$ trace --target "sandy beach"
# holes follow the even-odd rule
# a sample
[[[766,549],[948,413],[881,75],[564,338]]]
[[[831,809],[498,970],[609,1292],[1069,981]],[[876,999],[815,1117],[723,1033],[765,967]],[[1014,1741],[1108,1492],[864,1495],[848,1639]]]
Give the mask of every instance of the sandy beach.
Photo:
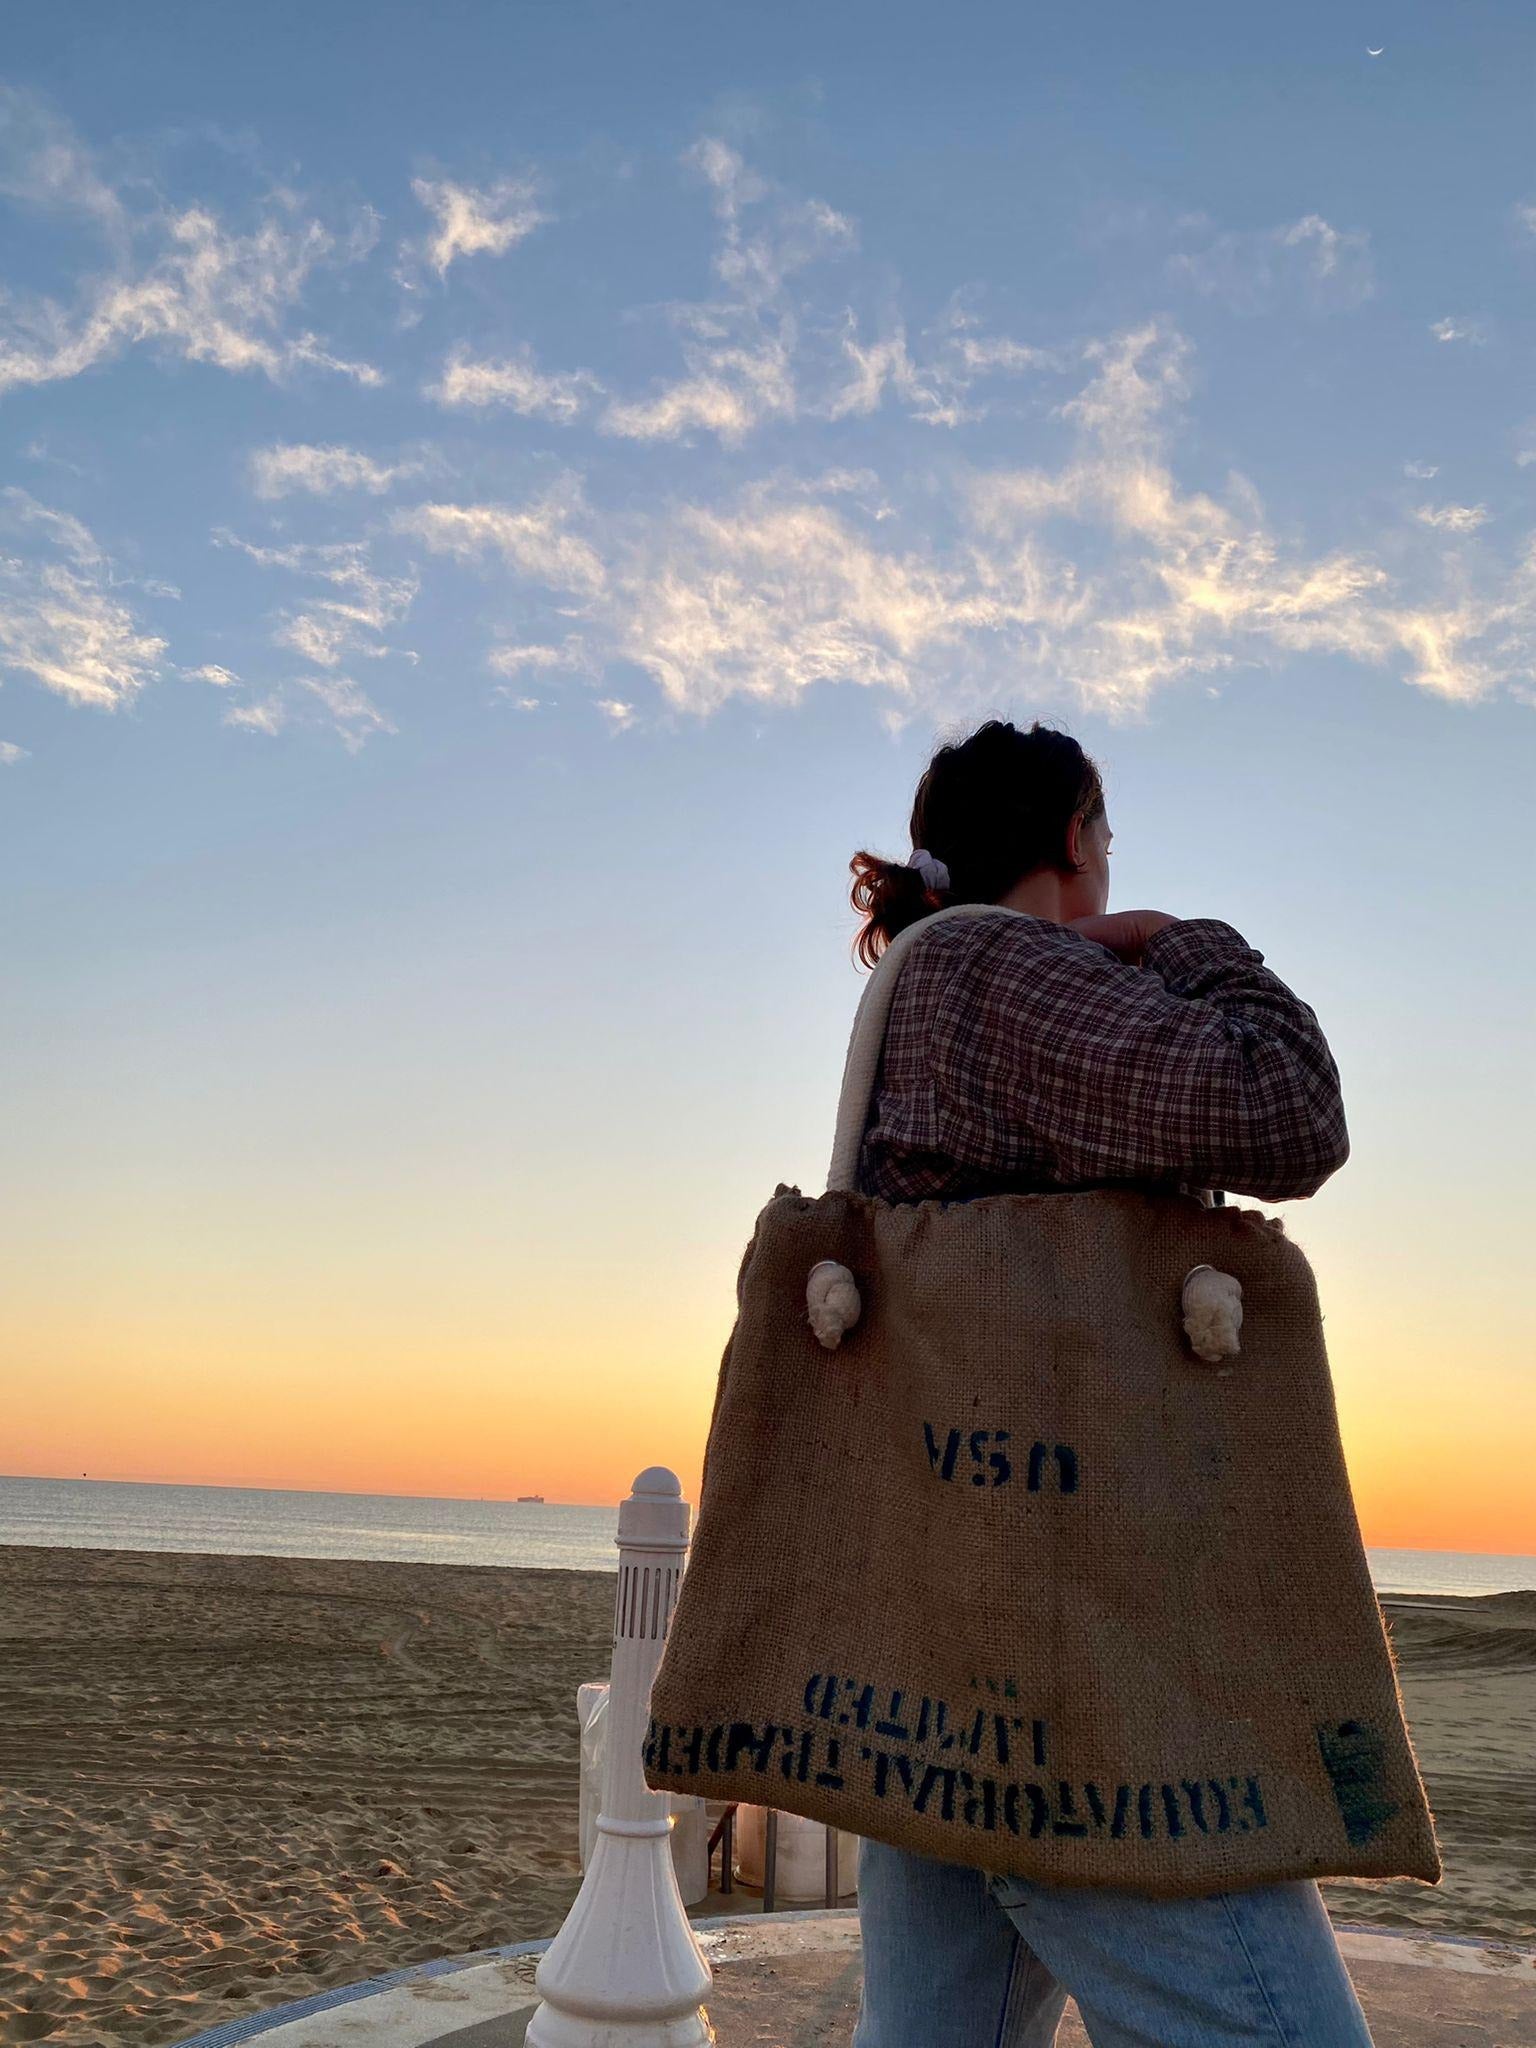
[[[0,1547],[0,2042],[172,2043],[205,2024],[430,1957],[553,1933],[578,1886],[575,1690],[606,1672],[614,1579],[608,1574]],[[1338,1919],[1529,1940],[1536,1929],[1536,1593],[1387,1602],[1411,1723],[1447,1862],[1443,1885],[1329,1883],[1324,1891]]]
[[[1442,1883],[1433,1888],[1409,1881],[1329,1881],[1321,1887],[1331,1913],[1339,1921],[1531,1941],[1536,1935],[1536,1591],[1477,1596],[1388,1596],[1384,1599],[1410,1731],[1429,1794],[1444,1866]]]
[[[608,1671],[614,1577],[601,1573],[16,1548],[0,1549],[0,2040],[167,2043],[236,2013],[445,1953],[534,1937],[556,1928],[578,1886],[575,1689]]]

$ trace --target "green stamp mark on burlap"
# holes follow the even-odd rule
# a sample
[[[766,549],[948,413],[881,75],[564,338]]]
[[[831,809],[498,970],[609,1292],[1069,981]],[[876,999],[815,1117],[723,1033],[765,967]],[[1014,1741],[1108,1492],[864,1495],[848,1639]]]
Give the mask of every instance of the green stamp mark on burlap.
[[[1367,1723],[1348,1720],[1318,1725],[1316,1731],[1320,1751],[1350,1844],[1357,1847],[1369,1842],[1400,1809],[1385,1791],[1386,1755],[1384,1737]]]

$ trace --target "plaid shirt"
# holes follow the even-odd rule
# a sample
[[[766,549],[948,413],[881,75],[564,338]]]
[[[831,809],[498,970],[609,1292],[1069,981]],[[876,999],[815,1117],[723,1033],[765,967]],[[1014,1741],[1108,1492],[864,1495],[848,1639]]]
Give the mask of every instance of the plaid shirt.
[[[1349,1150],[1338,1072],[1314,1012],[1278,978],[1232,926],[1211,917],[1175,921],[1150,938],[1139,969],[1067,926],[1002,912],[946,921],[915,943],[897,979],[859,1172],[861,1191],[901,1202],[1120,1184],[1226,1190],[1270,1202],[1309,1196],[1345,1162]]]

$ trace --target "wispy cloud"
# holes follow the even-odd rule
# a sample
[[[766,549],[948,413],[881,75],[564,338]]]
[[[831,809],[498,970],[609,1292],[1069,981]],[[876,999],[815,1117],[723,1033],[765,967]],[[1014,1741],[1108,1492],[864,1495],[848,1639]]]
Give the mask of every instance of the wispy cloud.
[[[446,407],[476,409],[506,407],[522,415],[563,423],[576,420],[603,391],[601,382],[588,370],[548,373],[538,371],[531,348],[526,345],[515,355],[497,359],[476,357],[463,345],[451,352],[437,381],[426,387],[425,395]]]
[[[335,733],[349,752],[356,754],[374,733],[397,734],[398,728],[392,719],[376,706],[357,682],[346,676],[305,674],[270,689],[262,696],[229,706],[221,721],[227,726],[275,738],[292,726],[313,727]]]
[[[1430,331],[1434,338],[1443,343],[1463,342],[1475,346],[1485,345],[1487,338],[1486,323],[1481,320],[1464,316],[1449,316],[1431,324]]]
[[[88,474],[82,465],[54,453],[39,436],[27,444],[22,452],[26,460],[60,469],[76,477],[82,477]]]
[[[1010,601],[976,586],[964,566],[935,561],[926,550],[881,548],[832,505],[779,500],[750,490],[734,509],[682,506],[664,526],[637,540],[606,617],[618,655],[648,672],[669,702],[678,709],[707,714],[733,696],[787,704],[818,683],[850,683],[907,697],[918,691],[926,663],[947,647],[959,667],[969,629],[1004,624]]]
[[[562,643],[506,643],[493,648],[486,657],[487,665],[493,672],[510,677],[533,671],[583,669],[589,666],[589,655],[579,636],[570,636]]]
[[[962,406],[941,396],[938,379],[920,376],[908,354],[904,330],[898,327],[893,334],[864,346],[859,343],[854,317],[850,314],[842,348],[852,371],[849,381],[829,399],[824,409],[829,419],[870,415],[878,409],[888,387],[907,403],[915,415],[933,424],[954,424],[965,416]]]
[[[111,563],[80,520],[42,505],[20,489],[0,492],[0,517],[11,545],[0,557],[0,668],[31,677],[46,689],[74,703],[114,710],[132,701],[159,673],[166,641],[142,630],[130,607],[121,599]]]
[[[93,159],[71,127],[38,96],[20,88],[0,84],[0,196],[34,207],[90,216],[113,241],[125,240],[130,225],[121,198],[100,175]]]
[[[612,402],[599,422],[603,433],[646,441],[681,439],[699,429],[713,434],[727,445],[740,445],[765,419],[794,416],[795,388],[788,350],[781,342],[766,338],[750,348],[683,345],[692,373],[642,399]]]
[[[607,581],[603,560],[589,540],[573,528],[585,517],[579,482],[569,477],[526,505],[429,503],[396,515],[395,530],[415,536],[430,550],[472,564],[494,555],[521,574],[556,589],[595,595]]]
[[[605,573],[589,563],[568,605],[580,619],[596,673],[619,661],[649,673],[671,708],[705,716],[733,697],[787,704],[815,684],[849,684],[879,692],[889,720],[1022,687],[1117,718],[1139,716],[1157,692],[1184,678],[1316,654],[1387,668],[1447,699],[1472,703],[1503,683],[1520,690],[1536,655],[1536,553],[1508,572],[1465,556],[1411,555],[1413,524],[1383,538],[1398,567],[1362,550],[1313,551],[1274,532],[1251,485],[1233,478],[1220,496],[1180,485],[1171,462],[1176,417],[1186,395],[1187,343],[1153,324],[1086,348],[1086,380],[1058,412],[1073,441],[1056,465],[959,471],[937,542],[930,513],[908,536],[900,515],[881,523],[840,490],[818,498],[789,477],[746,486],[729,504],[674,503],[643,518],[587,518],[587,538]],[[468,560],[491,553],[538,582],[539,550],[501,544],[506,508],[459,508],[436,538]],[[1442,521],[1432,545],[1472,534]]]
[[[1371,665],[1398,665],[1408,681],[1448,698],[1473,701],[1529,660],[1536,624],[1529,562],[1474,594],[1461,579],[1436,594],[1433,564],[1413,564],[1414,601],[1404,602],[1398,581],[1377,558],[1348,550],[1316,555],[1283,543],[1269,530],[1252,488],[1237,482],[1225,501],[1179,489],[1168,461],[1169,405],[1183,394],[1183,349],[1176,338],[1145,329],[1095,349],[1098,373],[1064,412],[1082,431],[1077,453],[1061,470],[979,479],[972,498],[995,545],[1010,533],[1041,545],[1048,522],[1063,519],[1081,529],[1107,528],[1116,546],[1086,577],[1075,566],[1058,567],[1083,594],[1084,607],[1058,654],[1092,702],[1133,703],[1182,674],[1304,653],[1331,653]]]
[[[294,493],[328,496],[352,490],[380,496],[400,480],[421,474],[421,462],[382,463],[357,450],[335,445],[280,444],[254,451],[250,458],[250,475],[257,497],[275,499]]]
[[[12,742],[0,740],[0,765],[12,766],[29,757],[27,750]]]
[[[1308,655],[1357,662],[1466,704],[1502,688],[1536,699],[1536,555],[1487,504],[1404,504],[1364,542],[1332,548],[1274,520],[1245,478],[1209,474],[1182,438],[1192,350],[1166,320],[1046,349],[992,330],[970,288],[927,317],[884,283],[874,311],[835,265],[858,250],[854,223],[830,205],[787,192],[721,140],[706,137],[684,159],[707,193],[714,228],[710,296],[656,307],[681,350],[648,387],[541,364],[530,344],[449,345],[424,395],[471,418],[476,478],[376,521],[367,540],[293,541],[278,510],[264,538],[215,537],[279,581],[266,622],[280,680],[251,683],[216,661],[177,673],[217,690],[226,724],[267,736],[322,726],[354,749],[396,726],[355,680],[386,655],[425,578],[476,568],[496,595],[484,657],[495,698],[531,711],[574,676],[616,733],[646,722],[655,692],[666,711],[706,716],[731,699],[787,705],[818,685],[868,690],[888,722],[1017,690],[1128,719],[1180,682]],[[299,318],[312,279],[370,246],[373,215],[349,239],[276,190],[239,233],[203,204],[166,209],[101,166],[50,116],[0,166],[0,197],[74,215],[109,252],[73,307],[0,305],[0,384],[61,379],[139,345],[280,381],[306,362],[376,381],[378,372],[331,356]],[[134,614],[140,599],[170,586],[126,583],[79,520],[12,493],[18,544],[0,566],[0,660],[77,702],[124,703],[155,673],[165,649]],[[1368,239],[1313,215],[1247,234],[1184,219],[1175,273],[1192,289],[1242,312],[1355,305],[1372,290]],[[380,499],[430,462],[375,446],[350,422],[334,441],[275,440],[248,453],[248,481],[262,500]],[[544,218],[532,177],[478,185],[418,179],[432,229],[412,245],[416,280],[513,249]],[[600,436],[593,477],[621,468],[623,490],[606,508],[573,469],[525,495],[502,482],[493,409],[564,431],[582,422]],[[959,435],[936,448],[926,429],[963,427],[1006,405],[1026,424],[1016,436]],[[681,464],[671,445],[699,435],[733,455]],[[1485,341],[1481,322],[1450,317],[1430,330],[1446,341]],[[546,464],[556,436],[518,429],[519,455]],[[757,475],[736,451],[785,426]],[[881,413],[899,413],[925,431],[900,439]],[[1414,459],[1402,472],[1425,486],[1439,466]],[[323,502],[293,515],[325,531]]]
[[[406,615],[420,587],[413,576],[391,576],[374,569],[366,541],[272,546],[249,542],[222,528],[214,533],[215,544],[235,549],[263,567],[283,570],[333,586],[342,595],[311,599],[299,609],[285,612],[273,634],[274,643],[322,669],[335,670],[351,655],[374,659],[393,654],[415,661],[415,653],[385,644],[378,636]]]
[[[359,684],[345,676],[306,676],[298,678],[295,687],[318,700],[329,723],[339,734],[349,751],[357,752],[372,732],[394,733],[399,729],[390,718],[373,704]]]
[[[74,210],[104,232],[112,255],[107,269],[84,282],[72,309],[45,298],[0,306],[0,391],[70,379],[132,347],[146,346],[233,372],[255,372],[276,380],[306,365],[348,376],[365,385],[383,381],[375,366],[339,357],[309,330],[288,331],[288,321],[311,275],[322,263],[351,261],[366,248],[368,237],[337,237],[318,220],[301,218],[285,194],[273,198],[253,230],[237,233],[206,205],[165,207],[151,200],[132,208],[97,175],[90,154],[61,121],[22,97],[33,118],[11,124],[9,167],[0,190],[18,202]]]
[[[160,344],[188,360],[239,372],[258,372],[275,380],[301,366],[317,367],[373,385],[384,381],[377,368],[332,354],[311,332],[283,338],[278,331],[281,316],[294,304],[311,269],[333,246],[330,235],[314,221],[293,229],[271,220],[246,237],[227,232],[213,214],[192,207],[165,221],[166,250],[139,274],[94,287],[73,317],[46,301],[13,315],[8,331],[0,332],[0,389],[69,379],[135,344]]]
[[[537,202],[538,186],[530,177],[506,177],[484,187],[418,177],[411,185],[416,198],[435,220],[424,247],[427,259],[441,278],[457,258],[476,255],[502,256],[551,216]]]
[[[909,350],[905,326],[898,320],[882,338],[861,342],[858,319],[851,308],[844,312],[839,339],[843,376],[833,372],[826,394],[807,409],[817,416],[833,420],[875,414],[890,396],[911,417],[931,426],[952,427],[984,417],[989,407],[972,396],[974,387],[991,378],[1061,370],[1065,366],[1059,353],[980,331],[980,320],[956,297],[942,317],[922,332],[916,352]]]
[[[986,332],[958,296],[911,349],[901,320],[866,343],[857,314],[845,305],[833,319],[809,321],[789,289],[797,274],[818,261],[849,256],[859,247],[855,223],[819,199],[797,200],[782,193],[721,140],[705,137],[684,158],[709,184],[720,236],[713,267],[728,291],[725,300],[669,308],[684,340],[689,375],[641,400],[615,401],[600,423],[606,432],[669,441],[703,428],[728,445],[740,445],[760,424],[805,415],[832,420],[873,413],[891,393],[910,415],[931,425],[951,426],[982,416],[969,394],[982,379],[1060,367],[1054,353]]]
[[[762,311],[779,306],[788,277],[814,261],[858,246],[854,223],[820,199],[797,200],[779,192],[772,182],[748,166],[737,152],[719,138],[705,137],[689,148],[682,159],[702,175],[711,189],[713,209],[722,233],[712,265],[732,295],[732,303]],[[769,207],[768,215],[751,229],[746,226],[748,211],[762,205]]]
[[[1057,352],[1022,344],[1005,337],[972,334],[965,330],[977,325],[975,318],[956,313],[949,324],[954,331],[951,344],[963,370],[976,375],[991,373],[1019,374],[1040,369],[1058,369],[1063,366]]]
[[[960,391],[941,369],[918,370],[908,352],[905,330],[899,326],[886,337],[864,345],[859,342],[855,317],[850,312],[842,346],[851,375],[819,408],[829,420],[871,415],[879,409],[889,389],[913,416],[930,424],[954,426],[969,416]]]
[[[1169,273],[1240,314],[1252,315],[1267,311],[1287,300],[1298,300],[1318,311],[1350,309],[1361,304],[1375,292],[1368,234],[1361,230],[1340,230],[1316,213],[1264,230],[1220,232],[1202,249],[1177,253],[1168,262]]]
[[[638,398],[614,399],[597,421],[603,433],[644,441],[672,441],[703,430],[728,445],[740,445],[764,420],[793,418],[798,407],[793,362],[798,326],[785,290],[789,277],[814,261],[854,249],[857,239],[851,221],[823,202],[784,197],[722,140],[706,137],[687,151],[684,159],[709,185],[719,237],[712,265],[726,296],[704,303],[673,303],[666,311],[680,334],[686,374]]]
[[[225,725],[261,733],[270,737],[277,737],[287,722],[287,710],[281,691],[273,691],[261,699],[231,706],[225,713],[222,721]]]
[[[1447,504],[1442,506],[1425,505],[1415,508],[1413,515],[1418,522],[1433,529],[1458,534],[1472,533],[1486,523],[1490,515],[1485,505],[1469,506]]]

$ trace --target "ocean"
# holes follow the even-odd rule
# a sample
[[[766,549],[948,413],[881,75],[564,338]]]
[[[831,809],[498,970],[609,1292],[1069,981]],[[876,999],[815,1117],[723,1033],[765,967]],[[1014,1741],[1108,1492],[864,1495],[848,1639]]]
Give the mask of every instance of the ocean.
[[[544,1504],[98,1481],[0,1477],[0,1544],[490,1565],[615,1571],[616,1505]],[[1536,1557],[1374,1548],[1367,1553],[1378,1592],[1477,1594],[1536,1589]]]

